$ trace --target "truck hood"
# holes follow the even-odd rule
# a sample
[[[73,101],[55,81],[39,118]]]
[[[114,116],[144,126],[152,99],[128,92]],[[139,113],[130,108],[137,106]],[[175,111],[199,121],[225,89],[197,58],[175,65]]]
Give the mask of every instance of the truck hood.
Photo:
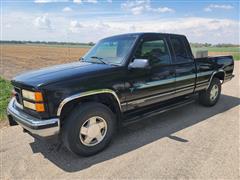
[[[114,66],[104,64],[100,64],[83,62],[73,62],[75,63],[71,63],[53,66],[46,68],[44,68],[39,70],[31,71],[21,74],[12,79],[13,84],[18,84],[35,87],[38,87],[42,86],[62,80],[74,78],[80,78],[90,74],[95,74],[96,71],[100,71],[108,69],[113,67]]]

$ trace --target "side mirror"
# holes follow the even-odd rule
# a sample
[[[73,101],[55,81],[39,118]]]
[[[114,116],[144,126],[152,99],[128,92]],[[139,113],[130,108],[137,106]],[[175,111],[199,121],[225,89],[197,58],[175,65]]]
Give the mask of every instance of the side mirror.
[[[144,69],[149,68],[149,60],[147,59],[134,59],[134,61],[129,64],[128,68],[131,69]]]

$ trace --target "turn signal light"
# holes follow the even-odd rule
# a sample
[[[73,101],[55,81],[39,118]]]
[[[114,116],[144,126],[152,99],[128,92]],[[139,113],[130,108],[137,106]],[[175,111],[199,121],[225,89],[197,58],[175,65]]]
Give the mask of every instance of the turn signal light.
[[[42,101],[43,101],[43,97],[41,92],[35,92],[35,101],[39,102]]]
[[[38,103],[34,104],[36,105],[36,111],[39,112],[44,112],[45,111],[44,104],[42,103]]]

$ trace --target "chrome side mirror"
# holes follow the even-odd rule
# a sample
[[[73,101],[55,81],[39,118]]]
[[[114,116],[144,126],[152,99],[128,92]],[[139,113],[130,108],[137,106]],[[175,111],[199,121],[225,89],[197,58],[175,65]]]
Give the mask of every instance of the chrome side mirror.
[[[149,68],[149,60],[147,59],[134,59],[133,62],[130,63],[128,67],[130,69],[144,69]]]

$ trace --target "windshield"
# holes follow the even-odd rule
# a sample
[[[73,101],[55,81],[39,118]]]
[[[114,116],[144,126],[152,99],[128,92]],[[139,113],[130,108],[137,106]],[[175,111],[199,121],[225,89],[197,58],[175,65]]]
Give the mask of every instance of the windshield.
[[[100,41],[82,58],[82,61],[86,62],[99,63],[117,65],[121,65],[130,51],[137,37],[136,35],[125,35],[123,36],[119,36],[107,38]]]

